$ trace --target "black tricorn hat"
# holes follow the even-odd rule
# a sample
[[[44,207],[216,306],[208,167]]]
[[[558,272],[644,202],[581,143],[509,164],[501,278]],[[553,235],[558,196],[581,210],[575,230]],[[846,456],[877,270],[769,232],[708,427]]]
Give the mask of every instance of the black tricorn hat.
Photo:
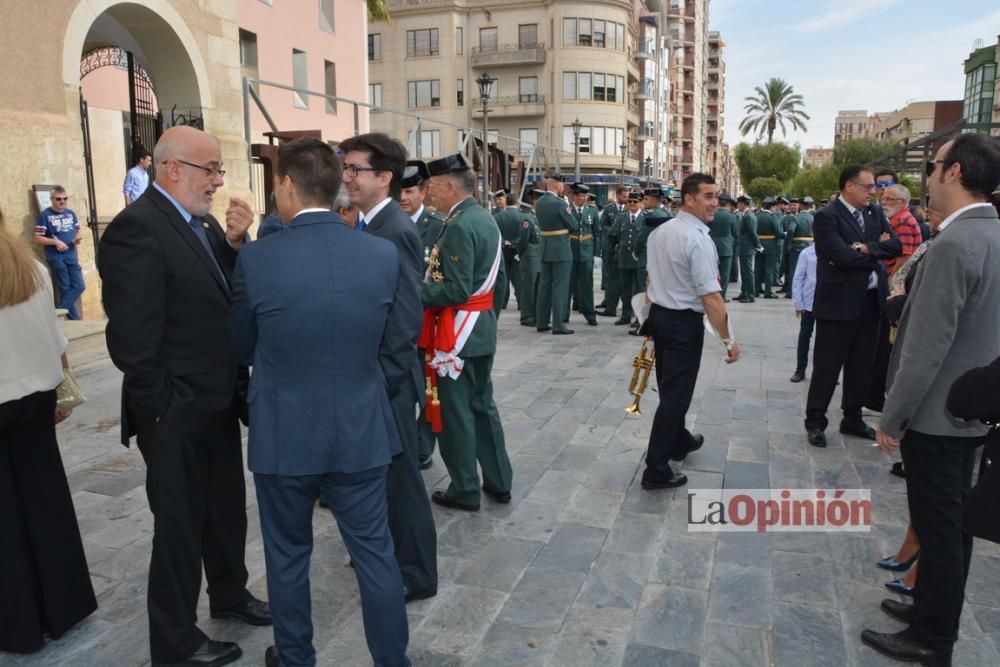
[[[509,197],[509,192],[505,188],[501,188],[496,191],[492,193],[495,198],[504,197]]]
[[[628,201],[641,201],[643,197],[643,192],[638,190],[633,190],[629,192],[628,197]]]
[[[408,160],[404,169],[401,184],[402,189],[421,185],[430,177],[426,163],[420,160]]]
[[[570,186],[571,191],[575,194],[584,194],[590,192],[590,188],[586,185],[582,183],[572,183]]]
[[[647,188],[643,190],[643,196],[646,196],[660,198],[662,197],[662,193],[661,189],[657,187],[658,188]]]
[[[805,196],[802,200],[803,203],[810,204],[814,203],[813,197],[809,196]]]
[[[465,156],[460,153],[455,153],[427,163],[427,169],[430,176],[435,176],[449,173],[466,171],[472,168]]]
[[[752,202],[752,198],[747,194],[742,194],[737,197],[736,201],[739,202],[741,201],[749,203]]]
[[[775,198],[771,196],[768,196],[763,199],[762,204],[765,207],[774,205],[776,202]]]
[[[776,198],[777,203],[782,204],[788,204],[791,202],[785,196],[781,195]]]
[[[718,201],[722,203],[726,203],[726,202],[734,204],[736,203],[734,199],[725,191],[720,191],[717,196]]]

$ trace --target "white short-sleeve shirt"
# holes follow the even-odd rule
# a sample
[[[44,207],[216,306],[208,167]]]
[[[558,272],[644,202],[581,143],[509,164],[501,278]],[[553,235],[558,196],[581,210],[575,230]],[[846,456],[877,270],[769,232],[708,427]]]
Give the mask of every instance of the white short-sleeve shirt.
[[[721,291],[718,270],[718,257],[715,244],[710,237],[708,225],[682,209],[675,218],[659,225],[649,236],[647,244],[647,271],[649,279],[647,294],[651,302],[669,309],[705,312],[700,297]]]

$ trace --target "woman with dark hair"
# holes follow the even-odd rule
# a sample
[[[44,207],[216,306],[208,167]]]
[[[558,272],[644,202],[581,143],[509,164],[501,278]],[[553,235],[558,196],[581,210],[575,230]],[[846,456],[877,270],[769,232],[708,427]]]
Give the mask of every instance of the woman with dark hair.
[[[75,513],[56,438],[55,424],[70,415],[56,408],[56,388],[63,381],[67,342],[56,320],[51,282],[47,268],[33,258],[29,249],[3,228],[3,218],[0,214],[0,407],[0,533],[4,539],[0,555],[0,590],[5,595],[0,610],[0,651],[28,653],[42,649],[45,634],[56,639],[97,608]]]

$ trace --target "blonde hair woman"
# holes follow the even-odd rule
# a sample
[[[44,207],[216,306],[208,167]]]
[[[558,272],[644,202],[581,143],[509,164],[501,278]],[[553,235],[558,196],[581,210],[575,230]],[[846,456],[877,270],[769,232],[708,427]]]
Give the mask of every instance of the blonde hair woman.
[[[27,246],[6,229],[0,211],[0,509],[0,535],[4,535],[4,546],[0,553],[0,590],[4,591],[4,603],[0,607],[0,651],[27,653],[42,649],[45,634],[56,639],[97,608],[70,492],[56,438],[55,423],[69,416],[56,411],[56,388],[62,381],[67,341],[57,322],[53,302],[53,288],[46,267],[34,258]]]

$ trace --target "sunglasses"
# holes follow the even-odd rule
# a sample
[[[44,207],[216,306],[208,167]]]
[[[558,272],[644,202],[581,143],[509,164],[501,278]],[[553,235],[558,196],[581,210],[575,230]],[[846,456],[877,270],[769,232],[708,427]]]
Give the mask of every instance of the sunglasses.
[[[936,168],[936,165],[940,163],[944,164],[944,160],[927,160],[925,170],[927,177],[933,174]]]
[[[874,185],[878,188],[883,188],[890,187],[894,185],[894,181],[890,179],[885,181],[877,180]]]
[[[66,197],[53,197],[52,196],[51,201],[58,202],[64,202],[68,200],[68,196],[64,196]]]

